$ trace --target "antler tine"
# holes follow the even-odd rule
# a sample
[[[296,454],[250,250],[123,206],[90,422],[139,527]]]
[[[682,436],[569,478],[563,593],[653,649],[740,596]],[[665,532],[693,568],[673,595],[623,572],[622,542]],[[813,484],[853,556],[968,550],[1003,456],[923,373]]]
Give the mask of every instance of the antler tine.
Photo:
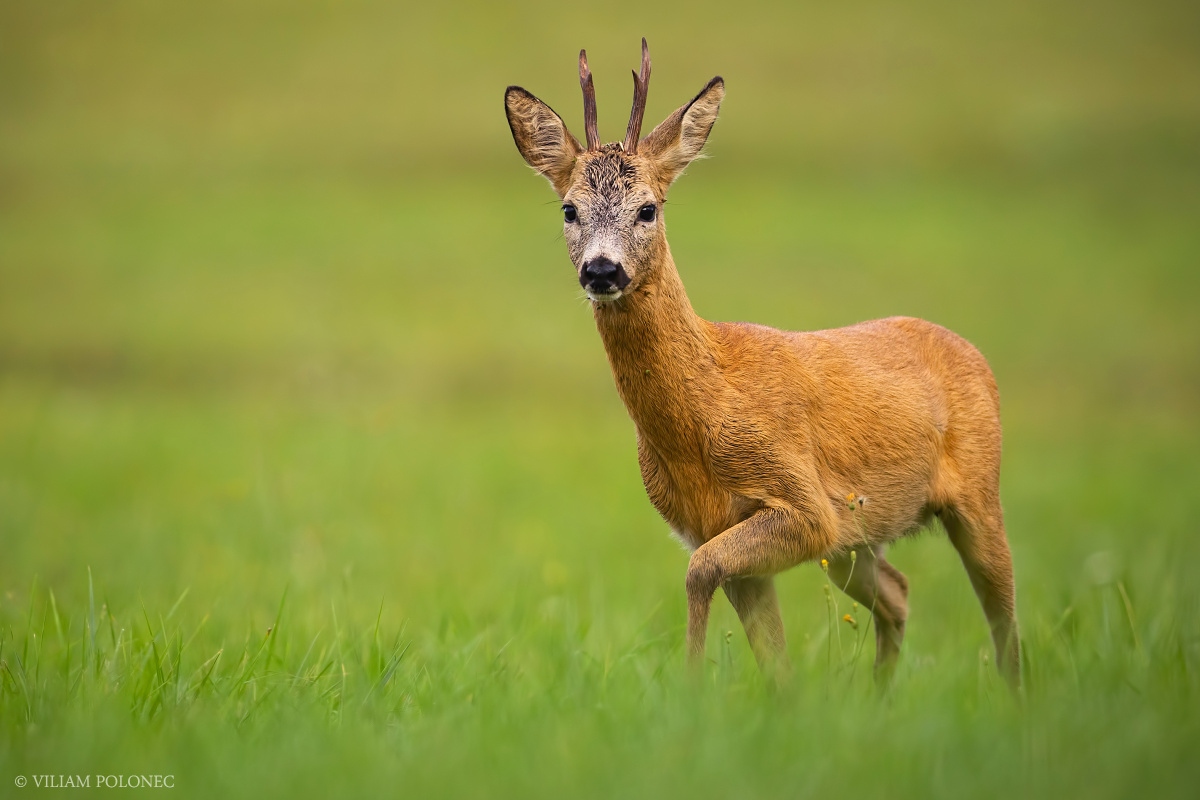
[[[628,154],[635,154],[640,134],[647,99],[651,65],[646,39],[642,37],[642,51],[641,70],[640,75],[634,72],[634,96],[632,109],[623,148]]]
[[[587,62],[585,50],[580,50],[579,65],[580,81],[583,94],[586,143],[588,151],[600,149],[600,141],[598,133],[596,97],[593,79]]]

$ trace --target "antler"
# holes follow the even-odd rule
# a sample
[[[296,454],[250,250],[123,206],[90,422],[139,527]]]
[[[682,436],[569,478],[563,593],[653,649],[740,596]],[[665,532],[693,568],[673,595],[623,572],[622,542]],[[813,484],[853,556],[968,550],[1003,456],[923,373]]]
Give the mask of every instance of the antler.
[[[640,77],[638,73],[633,73],[634,85],[634,98],[623,148],[626,153],[635,154],[640,134],[647,99],[651,65],[646,39],[642,37],[642,56]]]
[[[600,149],[600,141],[598,133],[596,99],[594,84],[590,70],[587,62],[585,50],[580,50],[579,65],[580,81],[583,94],[586,143],[589,151]]]

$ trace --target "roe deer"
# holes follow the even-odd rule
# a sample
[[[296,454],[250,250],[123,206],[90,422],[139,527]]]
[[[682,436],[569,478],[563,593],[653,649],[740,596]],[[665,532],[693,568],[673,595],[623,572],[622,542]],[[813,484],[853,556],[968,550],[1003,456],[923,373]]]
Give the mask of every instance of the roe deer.
[[[782,677],[789,668],[773,575],[803,562],[826,558],[833,581],[872,614],[876,629],[876,676],[887,682],[906,631],[908,580],[883,557],[887,544],[940,518],[982,604],[993,637],[999,670],[1014,688],[1021,682],[1014,581],[999,497],[1001,433],[996,382],[985,359],[971,344],[948,330],[920,319],[897,317],[817,332],[787,332],[749,323],[710,323],[694,313],[666,242],[663,208],[668,189],[704,146],[725,93],[719,76],[643,138],[639,138],[651,64],[643,38],[641,74],[634,74],[633,106],[624,142],[600,145],[592,77],[583,50],[578,60],[584,99],[585,148],[550,107],[517,85],[505,90],[506,114],[517,148],[531,168],[547,178],[561,199],[567,249],[592,308],[619,393],[636,427],[638,459],[648,497],[691,554],[685,581],[688,606],[687,649],[691,663],[702,662],[711,600],[721,586],[738,614],[762,671]]]

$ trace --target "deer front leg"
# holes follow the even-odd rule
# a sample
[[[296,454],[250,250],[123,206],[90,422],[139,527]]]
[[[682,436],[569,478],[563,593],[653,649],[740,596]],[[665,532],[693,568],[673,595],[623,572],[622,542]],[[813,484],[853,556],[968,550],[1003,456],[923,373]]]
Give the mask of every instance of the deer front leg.
[[[743,578],[766,578],[819,555],[828,547],[815,525],[791,509],[772,509],[762,510],[705,543],[692,554],[686,578],[686,588],[688,600],[688,621],[687,642],[689,662],[696,665],[703,661],[707,626],[712,598],[717,587],[730,579]],[[778,638],[782,643],[782,628],[781,624]]]
[[[761,672],[778,684],[786,682],[790,671],[786,651],[786,642],[773,577],[744,577],[727,579],[721,586],[735,609],[744,628],[751,648]]]

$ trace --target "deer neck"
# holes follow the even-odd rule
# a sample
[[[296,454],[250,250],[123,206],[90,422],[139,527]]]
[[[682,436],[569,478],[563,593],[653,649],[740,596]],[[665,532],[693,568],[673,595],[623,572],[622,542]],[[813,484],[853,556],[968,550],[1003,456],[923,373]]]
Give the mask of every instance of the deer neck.
[[[664,253],[651,278],[634,293],[614,303],[596,304],[594,315],[619,392],[641,436],[664,455],[695,453],[707,428],[706,421],[715,410],[723,383],[716,364],[713,325],[695,314],[668,249]]]

